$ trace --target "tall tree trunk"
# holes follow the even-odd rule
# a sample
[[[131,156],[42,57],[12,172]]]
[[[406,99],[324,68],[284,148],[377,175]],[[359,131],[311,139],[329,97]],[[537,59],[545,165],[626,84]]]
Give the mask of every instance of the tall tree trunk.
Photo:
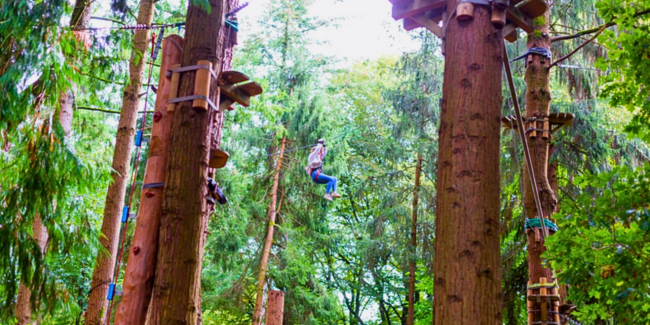
[[[447,26],[444,44],[446,50],[441,118],[439,133],[439,149],[437,179],[436,234],[434,270],[435,278],[434,285],[435,297],[434,301],[435,323],[439,325],[501,324],[501,280],[499,231],[500,175],[499,165],[500,145],[500,126],[503,44],[501,33],[493,27],[490,21],[490,8],[476,4],[474,8],[474,18],[466,21],[457,21],[453,15]],[[446,8],[456,8],[457,1],[449,0]]]
[[[283,325],[284,305],[284,299],[285,293],[282,291],[274,290],[269,291],[268,304],[268,314],[267,318],[266,325]]]
[[[544,215],[537,210],[533,194],[533,189],[526,165],[524,165],[524,204],[527,218],[541,218],[550,217],[556,208],[557,200],[548,178],[549,165],[548,167],[550,137],[544,139],[541,132],[537,132],[537,136],[528,140],[534,173],[536,177],[535,181]],[[550,112],[551,99],[549,66],[552,62],[544,56],[531,54],[526,57],[526,113],[525,120],[533,118],[540,119],[547,118]],[[553,275],[551,270],[543,266],[543,260],[541,256],[546,249],[544,240],[537,241],[534,231],[527,232],[528,248],[529,282],[534,283],[539,283],[541,277],[546,278],[548,282],[552,282]],[[536,47],[550,49],[549,22],[549,10],[543,16],[543,23],[535,25],[535,31],[528,35],[527,48]],[[541,312],[532,313],[532,321],[541,321]],[[541,305],[535,302],[531,306],[531,310],[541,310]],[[543,128],[543,123],[539,123],[538,128]],[[536,19],[537,23],[542,19]]]
[[[127,266],[124,277],[123,292],[123,297],[119,305],[115,318],[115,324],[124,324],[129,325],[144,324],[152,294],[158,244],[163,192],[163,187],[142,189],[140,206]],[[162,46],[162,57],[155,109],[154,122],[152,128],[148,162],[144,176],[144,184],[164,183],[165,178],[172,120],[173,116],[166,111],[172,79],[167,77],[165,72],[181,61],[182,51],[177,45],[183,46],[183,38],[177,35],[171,35],[164,39]]]
[[[54,120],[58,121],[62,128],[66,137],[70,135],[73,117],[74,95],[76,88],[73,83],[72,88],[59,94],[59,105],[55,111]],[[18,325],[29,324],[32,316],[31,309],[31,289],[21,281],[18,292],[14,314],[18,321]],[[85,0],[77,0],[73,12],[70,24],[70,28],[85,28],[89,22],[92,2]],[[36,214],[32,226],[34,239],[38,244],[44,257],[49,236],[47,229],[43,223],[40,215]],[[76,31],[77,38],[82,41],[89,35],[84,31]],[[5,143],[5,150],[9,149],[8,143]],[[85,47],[89,45],[84,42]]]
[[[143,59],[148,53],[148,47],[151,33],[148,29],[135,30],[133,42],[133,47],[129,64],[129,81],[124,91],[123,99],[117,133],[112,165],[113,170],[112,181],[107,190],[103,219],[101,230],[102,236],[99,241],[108,254],[98,253],[92,279],[86,318],[86,325],[95,325],[102,324],[108,305],[107,296],[109,284],[114,281],[113,276],[119,240],[121,218],[130,170],[130,163],[133,147],[138,110],[140,99],[139,95],[142,89],[142,81],[147,60]],[[153,19],[154,5],[154,0],[142,0],[139,9],[137,23],[150,25]]]
[[[198,260],[196,290],[195,288],[196,300],[198,305],[197,320],[198,325],[202,324],[201,300],[201,285],[202,265],[204,253],[204,248],[207,238],[207,233],[209,222],[209,218],[214,210],[214,205],[209,203],[208,209],[202,217],[202,227],[200,233],[201,235],[199,252],[200,256]],[[215,70],[221,72],[230,70],[232,67],[232,61],[234,53],[234,47],[236,44],[237,32],[230,28],[225,28],[220,37],[219,51],[220,57],[220,66],[216,67]],[[217,112],[211,127],[211,148],[221,149],[221,140],[223,132],[223,124],[225,115],[227,110],[221,112]],[[233,10],[238,6],[239,0],[225,0],[224,7],[224,12],[229,12]],[[215,170],[209,168],[209,174],[214,176]],[[234,16],[228,19],[235,19]]]
[[[417,237],[418,207],[420,184],[420,178],[422,166],[422,156],[420,152],[418,152],[417,159],[417,163],[415,173],[415,185],[413,193],[412,216],[411,234],[410,241],[411,249],[409,261],[409,271],[408,294],[408,311],[406,325],[414,325],[414,315],[415,293],[415,283],[417,247]]]
[[[268,228],[263,252],[261,258],[258,280],[257,292],[252,325],[258,325],[262,323],[261,314],[263,301],[262,297],[265,281],[266,283],[266,274],[269,256],[273,240],[276,213],[277,195],[279,183],[279,179],[284,151],[286,142],[286,136],[283,136],[279,155],[276,163],[273,180],[273,184],[271,194],[271,200],[267,212],[267,216],[269,220]]]
[[[207,178],[209,151],[211,142],[210,127],[216,113],[210,107],[207,111],[192,108],[192,101],[186,101],[176,105],[172,126],[170,150],[167,165],[160,230],[159,249],[156,265],[150,324],[196,324],[201,301],[197,301],[197,281],[200,281],[198,269],[200,265],[203,216],[207,213]],[[224,0],[208,0],[211,8],[209,13],[191,0],[188,4],[188,11],[186,21],[186,37],[183,53],[182,66],[196,65],[200,60],[210,61],[217,70],[220,50],[220,34],[223,29],[224,7]],[[188,96],[194,94],[195,71],[182,73],[178,97]],[[210,78],[211,85],[209,98],[217,104],[218,94],[217,81]]]

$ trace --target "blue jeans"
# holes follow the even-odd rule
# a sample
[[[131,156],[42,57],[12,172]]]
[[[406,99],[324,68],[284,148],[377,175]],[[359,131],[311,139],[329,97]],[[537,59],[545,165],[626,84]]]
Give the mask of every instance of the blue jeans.
[[[313,181],[319,184],[327,184],[326,191],[327,194],[330,194],[330,192],[335,192],[336,190],[337,182],[337,178],[326,175],[322,173],[318,174],[318,178],[316,178],[316,176],[318,172],[317,171],[313,171],[311,176]]]

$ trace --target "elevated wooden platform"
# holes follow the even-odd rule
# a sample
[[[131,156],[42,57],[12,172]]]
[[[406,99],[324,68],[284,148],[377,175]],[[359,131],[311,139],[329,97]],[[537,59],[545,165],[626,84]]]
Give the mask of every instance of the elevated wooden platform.
[[[548,116],[548,121],[551,128],[550,133],[553,134],[561,128],[565,126],[571,126],[573,123],[574,115],[569,113],[553,113]],[[514,128],[518,127],[517,119],[513,116],[506,116],[501,119],[502,123],[502,127],[507,129]]]
[[[261,94],[263,90],[261,86],[257,82],[251,81],[249,77],[242,73],[237,71],[223,71],[219,77],[219,84],[221,95],[219,108],[221,112],[226,109],[231,110],[234,103],[237,103],[245,107],[250,106],[250,98]]]
[[[393,4],[392,13],[392,17],[396,20],[403,20],[404,28],[408,31],[424,27],[439,37],[443,37],[443,17],[449,17],[451,13],[446,13],[446,0],[388,0]],[[507,41],[514,42],[517,38],[517,29],[520,28],[530,34],[533,30],[533,19],[543,15],[547,8],[547,3],[543,0],[510,0],[506,13],[506,22],[505,26],[502,30],[502,34]]]

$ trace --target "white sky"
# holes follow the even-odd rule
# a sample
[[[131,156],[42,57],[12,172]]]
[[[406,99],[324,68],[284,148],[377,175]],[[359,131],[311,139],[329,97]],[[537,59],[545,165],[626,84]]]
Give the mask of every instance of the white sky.
[[[387,0],[316,0],[310,9],[310,15],[316,16],[321,19],[337,19],[334,26],[319,29],[311,35],[316,41],[325,44],[315,45],[310,49],[315,53],[334,57],[346,65],[361,60],[374,59],[384,55],[400,54],[406,51],[416,50],[418,46],[402,28],[402,23],[391,19],[391,3]],[[269,0],[248,0],[249,6],[238,13],[241,28],[240,37],[242,46],[248,34],[259,32],[261,28],[258,22],[268,6]],[[240,0],[241,4],[247,0]]]

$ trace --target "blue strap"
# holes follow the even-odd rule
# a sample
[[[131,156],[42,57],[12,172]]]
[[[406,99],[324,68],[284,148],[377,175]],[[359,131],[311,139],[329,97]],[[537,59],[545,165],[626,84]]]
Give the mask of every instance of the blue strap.
[[[113,299],[115,291],[115,283],[110,283],[109,286],[109,288],[107,296],[107,300],[109,300],[109,301]]]
[[[129,206],[124,206],[121,220],[122,223],[126,223],[129,215]]]

